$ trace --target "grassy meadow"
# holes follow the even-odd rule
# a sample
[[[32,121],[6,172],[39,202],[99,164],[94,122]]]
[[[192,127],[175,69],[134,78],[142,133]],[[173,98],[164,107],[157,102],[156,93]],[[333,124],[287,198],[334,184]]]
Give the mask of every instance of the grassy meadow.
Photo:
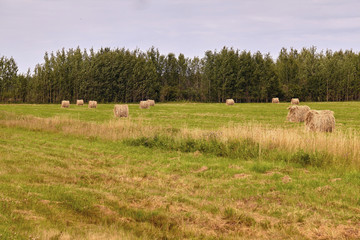
[[[95,110],[73,104],[67,109],[60,108],[60,104],[34,105],[26,104],[0,105],[0,239],[360,239],[360,102],[338,102],[334,103],[306,103],[310,108],[319,110],[328,109],[335,112],[336,131],[332,133],[315,133],[305,131],[303,123],[292,123],[286,122],[288,104],[244,103],[227,106],[223,104],[185,103],[157,104],[149,109],[139,109],[138,104],[129,104],[130,117],[126,119],[115,119],[112,112],[114,104],[99,104]]]

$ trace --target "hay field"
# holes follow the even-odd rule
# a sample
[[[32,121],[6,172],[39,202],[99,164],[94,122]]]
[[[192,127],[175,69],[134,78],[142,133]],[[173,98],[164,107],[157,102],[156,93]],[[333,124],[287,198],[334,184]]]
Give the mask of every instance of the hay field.
[[[140,120],[157,125],[163,125],[175,127],[184,127],[206,129],[212,129],[221,127],[229,124],[248,123],[249,122],[281,127],[291,127],[295,124],[285,123],[287,111],[286,109],[291,103],[270,104],[266,103],[238,103],[232,106],[226,107],[225,103],[216,103],[212,104],[202,103],[174,103],[164,104],[160,103],[154,107],[149,111],[141,111],[138,104],[129,104],[129,109],[133,120]],[[57,116],[66,117],[83,121],[89,121],[101,123],[111,120],[113,116],[111,113],[115,104],[98,104],[98,108],[90,111],[82,106],[71,105],[70,109],[61,109],[59,104],[27,104],[5,105],[0,104],[0,111],[4,111],[24,115],[31,115],[39,117],[53,117]],[[308,105],[311,109],[322,110],[328,109],[335,112],[337,126],[344,130],[349,129],[355,129],[360,130],[360,110],[359,112],[360,102],[338,102],[302,103],[299,105]]]
[[[129,104],[130,118],[118,119],[113,117],[113,104],[99,104],[95,110],[73,104],[67,109],[61,109],[59,105],[0,105],[0,239],[344,239],[360,239],[360,102],[341,103],[306,103],[310,108],[320,110],[328,109],[335,112],[336,133],[311,133],[304,131],[304,124],[285,122],[289,103],[271,104],[238,104],[233,105],[186,103],[157,104],[149,109],[139,109],[139,104]]]

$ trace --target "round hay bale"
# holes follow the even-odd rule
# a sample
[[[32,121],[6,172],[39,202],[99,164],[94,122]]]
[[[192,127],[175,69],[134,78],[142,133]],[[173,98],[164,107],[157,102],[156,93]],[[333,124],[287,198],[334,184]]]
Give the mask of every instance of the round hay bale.
[[[149,109],[150,107],[150,106],[149,102],[145,101],[140,101],[140,109]]]
[[[70,101],[64,100],[61,102],[61,107],[64,108],[69,108],[70,106]]]
[[[124,104],[120,105],[115,105],[114,108],[114,116],[117,117],[128,117],[129,115],[129,110],[128,105]]]
[[[304,122],[305,120],[306,115],[310,109],[308,106],[291,106],[287,108],[289,111],[286,119],[291,122]]]
[[[296,105],[300,104],[299,103],[299,99],[297,98],[292,98],[291,100],[291,104]]]
[[[76,101],[76,105],[81,106],[85,105],[84,104],[84,101],[81,99]]]
[[[148,102],[150,106],[155,106],[155,101],[153,100],[148,99],[147,102]]]
[[[234,105],[234,103],[235,103],[233,99],[226,99],[226,105]]]
[[[335,121],[334,112],[329,110],[323,110],[319,111],[315,110],[311,110],[306,114],[305,121],[305,125],[306,129],[312,131],[329,132],[333,132],[335,129]]]
[[[97,108],[97,101],[89,101],[88,106],[88,108]]]
[[[279,98],[272,98],[272,103],[279,103]]]

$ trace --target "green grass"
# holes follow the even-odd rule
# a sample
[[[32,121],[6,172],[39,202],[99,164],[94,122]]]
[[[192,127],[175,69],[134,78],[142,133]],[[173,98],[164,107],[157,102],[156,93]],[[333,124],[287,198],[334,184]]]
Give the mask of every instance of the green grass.
[[[112,119],[112,104],[104,105],[100,104],[97,110],[72,105],[70,109],[60,109],[58,105],[0,105],[0,189],[0,239],[271,239],[358,239],[360,235],[360,171],[353,167],[346,168],[324,163],[329,157],[325,154],[300,151],[292,152],[275,148],[260,149],[257,142],[239,138],[239,142],[221,142],[216,139],[178,139],[166,134],[155,137],[144,136],[126,139],[113,140],[69,133],[61,130],[34,129],[22,126],[7,126],[8,112],[45,118],[59,116],[65,116],[85,122],[105,123]],[[302,126],[285,122],[286,104],[237,104],[231,108],[220,104],[158,104],[149,110],[140,110],[137,105],[130,105],[131,121],[145,125],[163,126],[178,129],[186,128],[215,129],[228,125],[254,123],[267,124],[274,127],[293,128]],[[351,128],[358,129],[360,118],[355,110],[360,103],[308,103],[311,108],[334,110],[340,130]]]
[[[271,126],[292,127],[295,125],[285,121],[287,111],[288,103],[273,104],[265,103],[246,103],[236,104],[232,106],[226,106],[222,103],[211,104],[201,103],[179,103],[163,104],[159,103],[153,108],[147,110],[139,109],[138,104],[129,104],[129,111],[132,120],[140,120],[146,123],[154,125],[169,126],[179,128],[187,127],[191,128],[212,129],[235,124],[256,123],[267,124]],[[113,118],[113,104],[98,104],[97,109],[88,109],[87,106],[77,106],[73,103],[68,110],[60,108],[60,104],[41,104],[35,105],[19,104],[17,105],[0,105],[0,111],[12,112],[16,114],[22,114],[31,115],[39,117],[46,117],[63,116],[84,121],[105,122]],[[322,110],[327,109],[334,111],[338,129],[360,129],[360,102],[340,102],[318,103],[310,102],[301,104],[307,105],[312,109]]]

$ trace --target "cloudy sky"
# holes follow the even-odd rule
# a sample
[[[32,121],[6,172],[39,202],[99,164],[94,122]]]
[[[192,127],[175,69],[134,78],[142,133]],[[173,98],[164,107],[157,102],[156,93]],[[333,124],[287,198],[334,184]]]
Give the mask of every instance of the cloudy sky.
[[[225,46],[242,50],[269,52],[275,59],[282,47],[300,49],[304,47],[316,46],[318,50],[327,49],[335,50],[345,49],[360,50],[360,1],[356,0],[201,0],[0,0],[0,56],[14,57],[19,67],[20,72],[26,72],[29,67],[33,70],[36,63],[42,63],[45,51],[50,52],[65,48],[74,48],[78,46],[82,49],[92,47],[96,50],[102,47],[120,48],[124,47],[132,50],[138,48],[145,51],[152,46],[158,48],[161,53],[166,54],[170,52],[177,54],[182,53],[189,57],[197,56],[203,57],[206,50],[218,50]]]

